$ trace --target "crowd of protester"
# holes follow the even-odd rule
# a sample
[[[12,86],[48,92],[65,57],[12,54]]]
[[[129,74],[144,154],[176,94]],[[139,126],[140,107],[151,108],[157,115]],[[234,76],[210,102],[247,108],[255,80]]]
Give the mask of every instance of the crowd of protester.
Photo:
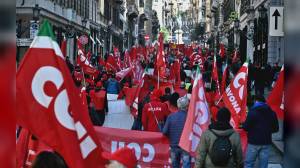
[[[251,98],[248,104],[249,111],[245,124],[240,127],[248,132],[248,149],[244,161],[242,155],[241,141],[239,135],[230,124],[231,114],[222,101],[216,101],[215,97],[217,90],[216,83],[211,80],[214,53],[206,50],[208,57],[202,65],[204,70],[202,72],[206,90],[206,97],[212,117],[209,129],[202,134],[200,144],[197,149],[197,156],[195,162],[195,168],[232,167],[253,167],[257,157],[260,162],[260,168],[265,168],[268,162],[269,150],[271,142],[271,134],[278,131],[277,117],[265,102],[263,97],[265,88],[271,89],[273,83],[276,79],[280,70],[278,64],[271,66],[268,64],[265,66],[253,65],[250,61],[249,64],[248,91],[255,90],[255,99]],[[138,106],[138,112],[131,129],[135,130],[161,132],[170,139],[170,155],[173,168],[180,167],[181,161],[184,168],[191,168],[191,156],[185,151],[178,146],[179,140],[184,126],[188,111],[189,101],[193,86],[193,75],[197,67],[197,61],[194,65],[188,56],[177,50],[170,49],[166,49],[165,54],[166,62],[168,68],[178,57],[181,61],[180,78],[179,85],[173,85],[173,87],[167,87],[163,90],[159,89],[155,86],[150,86],[144,99],[139,101]],[[99,126],[103,126],[105,120],[105,116],[109,113],[107,94],[111,94],[118,95],[118,99],[122,99],[126,98],[126,88],[138,87],[134,85],[130,75],[122,79],[118,79],[114,72],[99,64],[100,57],[94,57],[91,62],[98,69],[100,73],[95,76],[84,74],[79,66],[74,66],[67,57],[66,61],[77,87],[81,94],[82,98],[86,100],[91,120],[94,125]],[[213,145],[219,136],[228,138],[230,143],[230,152],[227,158],[223,160],[221,166],[216,166],[215,162],[212,158],[214,148]],[[129,155],[130,149],[123,149],[126,151],[117,151],[117,153],[105,155],[115,167],[135,167],[137,163],[134,159],[130,158],[133,154]],[[221,58],[217,53],[217,63],[219,79],[221,78],[225,64],[229,65],[230,69],[226,83],[228,84],[241,67],[241,59],[234,60],[230,58]],[[155,62],[156,50],[149,54],[148,60],[141,59],[140,61],[142,68],[154,68]],[[41,159],[47,155],[61,164],[53,167],[62,167],[63,163],[58,156],[52,153],[45,153],[39,157],[37,157],[34,168],[40,168],[43,166],[38,166]],[[124,52],[120,54],[121,60],[124,60]],[[127,155],[130,163],[122,157]],[[191,75],[187,75],[186,70],[191,70]],[[103,57],[107,59],[108,53]],[[263,120],[268,117],[270,120]]]

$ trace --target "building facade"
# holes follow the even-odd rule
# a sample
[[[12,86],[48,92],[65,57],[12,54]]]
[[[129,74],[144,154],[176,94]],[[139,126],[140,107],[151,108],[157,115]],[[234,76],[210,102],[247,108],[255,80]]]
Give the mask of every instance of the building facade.
[[[121,20],[121,7],[124,2],[120,0],[116,1],[102,0],[16,0],[16,25],[17,35],[17,62],[19,62],[31,43],[35,35],[42,20],[48,19],[51,24],[58,43],[60,45],[65,38],[67,45],[67,51],[66,55],[74,65],[77,55],[77,38],[85,33],[89,38],[89,43],[85,48],[93,53],[92,54],[99,56],[103,56],[106,52],[111,51],[113,45],[117,46],[121,49],[124,45],[123,40],[124,31],[123,24],[126,20]]]

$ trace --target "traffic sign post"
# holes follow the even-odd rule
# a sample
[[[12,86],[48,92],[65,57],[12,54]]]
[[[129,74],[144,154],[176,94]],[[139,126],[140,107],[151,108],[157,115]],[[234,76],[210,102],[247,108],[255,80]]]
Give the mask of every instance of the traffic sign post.
[[[284,7],[279,6],[277,7],[270,7],[270,17],[269,34],[271,36],[284,36],[283,25],[284,22],[283,21],[284,16],[283,15],[283,11]]]

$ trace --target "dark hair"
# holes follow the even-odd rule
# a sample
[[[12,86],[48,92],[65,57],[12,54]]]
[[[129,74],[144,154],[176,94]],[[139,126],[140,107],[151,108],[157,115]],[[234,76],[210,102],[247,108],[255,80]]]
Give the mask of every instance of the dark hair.
[[[223,122],[228,123],[230,122],[231,114],[229,110],[226,108],[224,107],[219,109],[216,117],[218,122]]]
[[[171,93],[171,89],[168,87],[166,87],[165,90],[165,94],[170,94]]]
[[[172,94],[171,95],[169,99],[170,104],[176,107],[177,107],[177,100],[179,99],[180,95],[176,92],[175,92]]]
[[[32,167],[33,168],[67,168],[67,166],[62,157],[59,155],[53,152],[48,151],[44,151],[40,153],[39,153],[33,162]]]
[[[265,97],[263,95],[259,94],[255,95],[255,100],[261,102],[265,102]]]

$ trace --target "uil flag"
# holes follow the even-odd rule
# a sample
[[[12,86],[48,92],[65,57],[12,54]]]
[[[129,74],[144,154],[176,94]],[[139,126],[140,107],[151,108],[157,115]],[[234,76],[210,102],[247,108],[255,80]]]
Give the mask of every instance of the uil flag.
[[[267,104],[275,111],[279,119],[283,119],[284,117],[284,112],[283,114],[284,106],[284,68],[282,65],[281,72],[280,70],[279,76],[274,86],[274,87],[267,100]]]
[[[18,70],[16,78],[17,116],[16,120],[17,124],[27,129],[41,141],[62,155],[69,167],[74,168],[99,167],[104,167],[105,161],[101,156],[102,149],[99,143],[88,115],[88,111],[82,103],[79,93],[74,84],[71,75],[65,62],[61,51],[57,43],[54,39],[54,34],[48,21],[44,20],[38,34],[33,41],[22,62]]]
[[[194,82],[187,116],[183,131],[180,139],[179,146],[183,149],[188,152],[193,156],[195,156],[195,152],[197,147],[200,142],[200,138],[202,134],[208,127],[210,120],[209,109],[205,96],[205,92],[203,84],[202,75],[200,72],[200,68],[198,66],[196,76]]]
[[[246,113],[247,93],[247,86],[248,68],[248,64],[249,63],[245,62],[231,82],[223,94],[223,100],[225,104],[226,107],[230,110],[232,118],[231,123],[232,124],[234,128],[238,128],[241,122],[245,122],[244,121],[246,117]]]

